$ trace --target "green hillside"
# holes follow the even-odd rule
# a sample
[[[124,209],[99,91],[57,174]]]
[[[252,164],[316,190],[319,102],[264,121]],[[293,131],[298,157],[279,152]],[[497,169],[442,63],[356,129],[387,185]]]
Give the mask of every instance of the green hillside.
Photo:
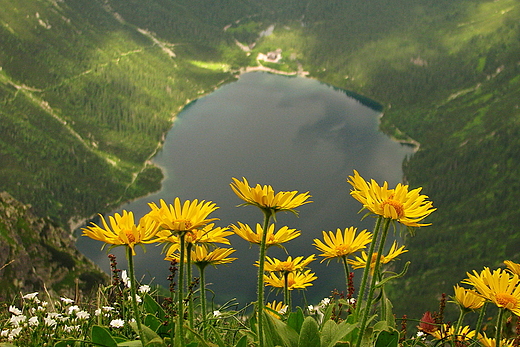
[[[439,293],[446,292],[470,270],[497,266],[505,259],[520,260],[516,228],[520,215],[514,204],[520,196],[519,113],[520,77],[520,0],[359,1],[355,0],[304,1],[116,0],[0,0],[0,190],[6,190],[23,203],[30,203],[40,216],[48,215],[62,223],[109,210],[114,205],[158,189],[162,174],[146,162],[156,152],[177,111],[189,101],[232,79],[239,69],[256,63],[257,53],[282,48],[283,61],[274,67],[284,71],[308,70],[311,77],[374,99],[385,106],[381,127],[390,135],[420,142],[419,151],[404,163],[405,179],[412,187],[423,186],[439,210],[429,218],[433,225],[420,231],[406,242],[410,250],[403,259],[412,260],[404,291],[394,297],[399,314],[419,315],[417,307],[434,310]],[[259,37],[260,32],[274,24],[273,34]]]

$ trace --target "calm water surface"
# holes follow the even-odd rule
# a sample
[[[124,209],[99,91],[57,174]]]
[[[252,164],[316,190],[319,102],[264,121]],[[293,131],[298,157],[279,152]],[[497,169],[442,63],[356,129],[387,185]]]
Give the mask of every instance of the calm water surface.
[[[354,226],[371,230],[374,220],[369,218],[361,223],[358,212],[361,205],[349,196],[350,185],[345,181],[355,168],[366,179],[374,178],[380,183],[386,180],[391,186],[401,181],[402,173],[401,164],[406,155],[413,153],[410,148],[396,143],[378,131],[378,119],[380,112],[364,105],[344,92],[313,80],[256,72],[245,74],[236,82],[226,85],[187,106],[179,115],[167,137],[163,150],[154,158],[154,162],[164,169],[166,177],[161,191],[121,207],[135,212],[137,219],[149,211],[148,202],[158,202],[161,198],[171,204],[174,198],[208,200],[215,202],[220,208],[210,216],[221,218],[217,225],[226,226],[239,221],[252,224],[261,223],[263,215],[253,206],[235,207],[242,202],[229,187],[232,177],[246,177],[251,185],[270,184],[276,191],[285,190],[309,191],[314,201],[299,208],[300,216],[278,213],[278,224],[302,230],[301,236],[285,245],[289,256],[308,256],[318,251],[312,246],[313,238],[321,238],[321,232]],[[238,259],[233,264],[207,268],[209,288],[215,292],[219,303],[235,297],[243,305],[255,300],[257,267],[252,266],[258,255],[258,248],[233,234],[230,238]],[[333,261],[327,266],[319,260],[309,264],[318,277],[306,294],[309,303],[315,303],[335,289],[344,290],[343,270],[341,264]],[[138,276],[144,276],[144,283],[152,282],[166,285],[169,264],[160,254],[160,247],[148,246],[145,254],[138,247],[137,266]],[[109,270],[106,252],[100,250],[100,242],[81,237],[77,247],[105,270]],[[121,268],[126,266],[123,249],[119,247],[111,251],[118,257]],[[268,250],[268,255],[283,258],[287,257],[283,250],[273,247]],[[270,293],[267,300],[283,298]]]

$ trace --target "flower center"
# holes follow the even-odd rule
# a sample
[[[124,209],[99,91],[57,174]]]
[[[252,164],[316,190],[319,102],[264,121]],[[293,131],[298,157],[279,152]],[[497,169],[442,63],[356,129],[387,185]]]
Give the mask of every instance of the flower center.
[[[497,293],[495,297],[499,306],[503,307],[507,309],[511,309],[517,306],[518,300],[513,296],[509,294],[505,293]]]
[[[280,262],[278,266],[281,272],[282,271],[292,271],[293,269],[293,263],[291,262],[283,261],[285,262]]]
[[[129,243],[133,244],[134,243],[136,242],[136,239],[134,235],[131,231],[126,231],[125,233],[128,239]]]
[[[350,245],[342,244],[343,245],[338,245],[336,248],[336,252],[338,256],[348,255],[348,254],[352,253]]]
[[[402,203],[398,201],[394,200],[390,198],[390,199],[387,200],[383,202],[381,206],[384,211],[386,205],[390,205],[395,211],[399,219],[403,217],[404,217],[404,207]]]

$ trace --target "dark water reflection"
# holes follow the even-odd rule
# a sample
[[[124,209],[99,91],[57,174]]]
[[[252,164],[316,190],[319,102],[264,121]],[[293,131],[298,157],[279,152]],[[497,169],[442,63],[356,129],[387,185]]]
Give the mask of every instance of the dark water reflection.
[[[372,229],[373,218],[360,222],[359,203],[350,197],[346,178],[356,168],[365,179],[373,178],[381,183],[385,180],[394,185],[402,179],[401,162],[412,149],[394,142],[378,131],[379,111],[364,105],[344,92],[310,79],[294,78],[256,72],[243,75],[237,82],[226,85],[191,104],[181,112],[167,138],[164,148],[153,161],[164,169],[166,175],[162,191],[121,207],[133,211],[138,218],[150,210],[146,203],[164,198],[170,204],[175,197],[214,201],[220,207],[212,216],[220,218],[218,226],[226,226],[237,221],[252,223],[261,222],[262,216],[259,210],[251,206],[236,208],[241,202],[228,186],[232,177],[246,177],[252,186],[257,183],[272,185],[276,191],[287,190],[310,191],[314,203],[301,206],[299,219],[291,214],[278,214],[278,224],[300,229],[303,233],[300,237],[286,244],[287,252],[294,257],[316,253],[312,239],[322,237],[320,232],[353,226]],[[233,235],[230,239],[239,259],[230,265],[207,269],[209,288],[215,291],[219,303],[235,297],[243,305],[255,299],[256,268],[252,265],[257,258],[258,248]],[[328,265],[316,261],[310,265],[318,278],[306,294],[309,301],[315,303],[336,288],[344,289],[343,269],[339,263],[332,262]],[[145,283],[154,278],[155,283],[166,284],[169,264],[161,258],[158,247],[148,246],[146,255],[140,251],[136,259],[139,276],[145,276]],[[101,243],[84,237],[78,241],[78,247],[108,272],[108,261],[105,252],[99,251]],[[281,249],[270,248],[268,256],[287,257]],[[125,263],[122,249],[114,249],[123,268]],[[276,298],[273,292],[267,299]]]

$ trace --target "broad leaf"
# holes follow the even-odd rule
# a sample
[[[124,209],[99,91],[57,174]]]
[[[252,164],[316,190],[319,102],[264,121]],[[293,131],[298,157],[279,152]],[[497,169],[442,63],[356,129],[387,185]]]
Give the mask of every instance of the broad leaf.
[[[291,312],[288,317],[287,321],[287,325],[293,329],[299,334],[301,329],[301,327],[305,318],[302,310],[299,306],[298,308],[295,312]]]
[[[117,343],[106,328],[100,326],[94,325],[91,330],[91,340],[93,344],[109,347],[117,347]]]
[[[381,331],[378,336],[375,345],[375,347],[398,347],[399,339],[399,332],[394,330],[395,331],[389,332],[391,331]]]
[[[321,344],[322,347],[332,347],[337,346],[338,343],[343,340],[349,341],[349,340],[353,341],[354,337],[358,335],[350,334],[357,328],[358,324],[351,324],[346,321],[336,325],[336,323],[332,321],[328,321],[334,323],[335,327],[330,323],[326,323],[322,331]]]
[[[298,347],[320,347],[321,342],[320,341],[320,335],[318,323],[316,321],[313,317],[307,317],[304,321],[301,329],[299,338],[298,343]]]

